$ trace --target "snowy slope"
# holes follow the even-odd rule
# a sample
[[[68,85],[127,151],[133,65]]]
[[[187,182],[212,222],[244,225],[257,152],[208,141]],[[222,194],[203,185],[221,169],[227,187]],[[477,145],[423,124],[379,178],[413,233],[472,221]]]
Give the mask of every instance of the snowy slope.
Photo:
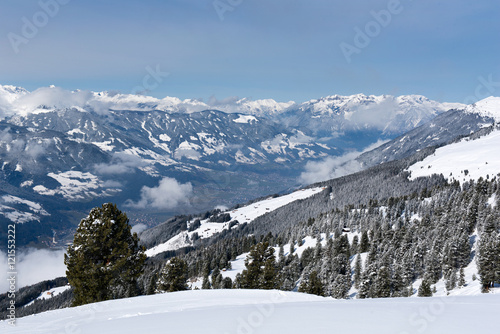
[[[50,214],[38,203],[20,198],[15,196],[8,195],[0,196],[0,215],[4,216],[11,221],[17,223],[25,223],[31,221],[40,221],[40,216],[50,216]],[[13,204],[20,204],[23,208],[23,210],[19,210],[11,206],[9,206]]]
[[[18,319],[14,328],[5,321],[0,322],[1,332],[38,334],[71,333],[92,334],[97,333],[116,334],[133,333],[203,333],[208,334],[231,333],[286,333],[290,334],[321,333],[424,333],[442,333],[465,334],[473,333],[492,334],[498,332],[496,313],[500,305],[500,295],[491,295],[433,298],[404,298],[343,301],[290,292],[247,290],[200,290],[140,297],[104,302],[77,307],[53,311]]]
[[[28,306],[32,304],[37,300],[44,300],[52,298],[64,292],[65,291],[70,289],[72,287],[69,285],[65,285],[67,286],[64,286],[53,288],[49,290],[44,291],[34,300],[24,306],[24,307]]]
[[[500,130],[495,130],[489,134],[474,140],[470,140],[466,138],[459,142],[448,145],[437,149],[434,154],[413,165],[408,169],[411,173],[411,180],[423,176],[428,176],[434,174],[441,174],[449,180],[457,180],[461,182],[467,181],[472,179],[476,180],[480,177],[486,178],[488,175],[492,177],[500,174]]]
[[[238,221],[238,223],[232,223],[236,226],[243,223],[250,223],[258,217],[284,206],[294,201],[307,198],[324,190],[324,188],[311,188],[297,191],[290,194],[274,198],[270,198],[239,208],[231,211],[229,210],[222,212],[230,214],[232,220],[225,223],[218,223],[210,222],[209,219],[202,220],[200,227],[190,232],[184,231],[161,244],[147,250],[146,255],[150,257],[166,251],[173,250],[192,245],[192,237],[195,233],[201,238],[208,238],[230,227],[230,222]],[[188,226],[193,223],[196,218],[192,221],[188,222]]]
[[[494,118],[496,122],[500,122],[500,97],[495,97],[491,96],[491,97],[486,98],[466,107],[465,111],[469,113],[473,113],[478,114],[485,117],[489,117]]]

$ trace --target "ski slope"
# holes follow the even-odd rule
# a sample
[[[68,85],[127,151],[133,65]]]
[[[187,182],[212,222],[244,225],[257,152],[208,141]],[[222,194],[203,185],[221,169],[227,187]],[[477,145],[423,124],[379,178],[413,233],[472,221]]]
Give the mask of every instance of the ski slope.
[[[497,129],[485,136],[472,140],[466,138],[458,142],[437,149],[434,154],[413,165],[408,169],[411,173],[410,179],[413,179],[424,176],[429,176],[433,174],[442,174],[447,180],[451,181],[455,180],[462,182],[479,179],[481,177],[486,178],[488,175],[490,178],[500,174],[500,130]]]
[[[500,295],[490,294],[485,295],[435,298],[403,298],[360,300],[340,300],[290,292],[249,290],[197,290],[109,301],[72,308],[51,311],[18,319],[15,327],[4,321],[0,322],[0,332],[5,333],[47,334],[62,333],[94,334],[99,333],[113,334],[138,333],[201,333],[208,334],[241,333],[297,334],[322,333],[392,333],[403,334],[418,333],[489,334],[498,333],[497,312],[500,306]]]
[[[231,222],[221,223],[210,222],[209,219],[201,220],[201,226],[190,232],[184,231],[173,237],[164,243],[151,248],[146,251],[146,255],[151,257],[166,251],[174,250],[192,245],[192,237],[195,233],[202,239],[210,237],[225,230],[230,228],[230,223],[238,221],[234,226],[244,223],[250,223],[258,217],[298,200],[304,199],[312,196],[324,190],[321,186],[317,188],[312,188],[299,190],[289,194],[274,198],[272,197],[266,199],[234,210],[227,210],[222,213],[229,213],[231,217]],[[198,218],[195,218],[187,224],[192,224]]]

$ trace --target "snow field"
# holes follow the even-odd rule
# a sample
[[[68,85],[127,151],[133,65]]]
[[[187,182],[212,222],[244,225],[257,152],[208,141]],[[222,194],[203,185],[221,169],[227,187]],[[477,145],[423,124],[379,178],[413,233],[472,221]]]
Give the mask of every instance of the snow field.
[[[447,333],[460,334],[479,333],[490,334],[497,333],[496,313],[500,304],[500,295],[463,296],[450,298],[403,298],[360,300],[338,300],[291,292],[251,290],[199,290],[138,297],[104,302],[47,312],[18,319],[15,327],[11,326],[5,321],[0,322],[0,329],[9,333],[49,334],[58,333],[103,333],[110,334],[121,333],[204,333],[208,334],[231,333],[287,333],[291,334],[347,332],[352,333],[396,333],[400,334],[421,333]]]
[[[488,175],[490,178],[500,174],[500,130],[495,130],[489,134],[475,140],[471,140],[465,139],[457,143],[451,144],[437,149],[433,155],[427,157],[423,160],[409,167],[411,174],[410,180],[413,180],[419,177],[428,176],[435,174],[441,174],[450,181],[457,180],[461,182],[479,179],[481,177],[486,178]]]
[[[4,216],[8,219],[15,223],[22,224],[31,221],[40,221],[39,215],[47,216],[51,215],[38,203],[27,200],[14,196],[9,195],[5,195],[0,198],[0,215]],[[26,205],[28,209],[33,212],[28,212],[20,211],[10,206],[2,204],[22,204]]]

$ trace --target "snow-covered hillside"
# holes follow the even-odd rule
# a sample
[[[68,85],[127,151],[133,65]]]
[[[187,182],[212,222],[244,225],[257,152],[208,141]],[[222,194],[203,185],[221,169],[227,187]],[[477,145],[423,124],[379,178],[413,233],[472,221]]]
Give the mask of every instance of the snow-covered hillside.
[[[5,321],[0,322],[1,332],[30,334],[77,333],[85,334],[104,333],[108,334],[141,333],[204,333],[208,334],[231,333],[285,333],[292,334],[345,332],[350,333],[439,333],[468,334],[473,333],[492,334],[498,332],[496,314],[500,304],[500,295],[492,295],[432,298],[404,298],[342,301],[303,294],[290,292],[247,290],[198,290],[110,301],[53,311],[18,319],[14,328]]]
[[[46,300],[54,297],[64,292],[65,291],[70,289],[71,287],[70,285],[67,285],[58,287],[49,290],[43,291],[36,299],[29,303],[24,306],[25,307],[26,307],[32,304],[37,300]]]
[[[434,174],[441,174],[449,180],[456,180],[463,182],[473,179],[476,180],[480,177],[486,178],[487,176],[492,177],[500,174],[500,130],[495,130],[489,134],[474,140],[466,138],[459,142],[438,148],[434,154],[413,165],[408,169],[411,173],[411,180],[423,176],[428,176]]]
[[[450,181],[455,180],[462,182],[500,175],[500,129],[497,125],[494,130],[488,134],[475,139],[465,138],[458,142],[447,145],[436,150],[434,154],[425,158],[424,160],[413,165],[408,169],[411,173],[411,179],[434,174],[441,174]],[[500,122],[500,97],[490,97],[468,106],[464,110],[465,114],[477,115],[490,121],[483,124],[478,124],[482,127],[489,127]]]
[[[465,111],[469,113],[473,113],[478,114],[482,116],[494,118],[496,122],[500,122],[500,97],[495,97],[491,96],[466,107]]]
[[[27,200],[22,199],[18,197],[9,195],[5,195],[0,197],[0,215],[4,216],[11,221],[20,224],[31,221],[40,221],[40,216],[51,216],[39,203],[37,203]],[[13,204],[19,204],[23,209],[22,211],[10,206]]]
[[[258,217],[298,200],[310,197],[324,190],[324,188],[311,188],[297,191],[290,194],[274,198],[273,197],[245,206],[232,210],[227,210],[221,214],[229,214],[231,218],[226,223],[214,222],[210,222],[209,218],[200,221],[200,226],[190,232],[184,231],[165,242],[147,250],[145,254],[150,257],[170,250],[174,250],[192,245],[193,235],[197,235],[200,238],[208,238],[222,231],[244,223],[250,223]],[[189,222],[188,225],[193,224],[196,218]]]

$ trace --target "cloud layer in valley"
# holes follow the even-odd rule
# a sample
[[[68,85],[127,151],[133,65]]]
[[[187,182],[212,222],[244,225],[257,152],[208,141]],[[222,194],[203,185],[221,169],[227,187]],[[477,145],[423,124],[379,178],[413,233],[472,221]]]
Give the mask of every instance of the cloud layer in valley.
[[[55,251],[46,249],[36,250],[38,249],[30,249],[21,251],[16,254],[16,269],[17,273],[16,280],[16,285],[17,289],[43,281],[60,277],[65,276],[66,267],[64,264],[64,250],[59,250]],[[0,294],[4,293],[9,290],[7,278],[7,258],[6,253],[0,251],[0,268],[5,269],[0,271]]]
[[[138,209],[152,208],[157,209],[165,209],[169,210],[181,205],[189,205],[191,199],[193,195],[193,188],[191,183],[180,184],[175,178],[164,177],[159,183],[158,187],[150,187],[146,186],[142,187],[140,200],[136,202],[129,200],[126,203],[127,206]]]
[[[311,161],[306,164],[305,171],[300,174],[299,181],[301,184],[305,185],[340,177],[357,172],[362,170],[362,166],[356,159],[360,154],[372,150],[388,141],[384,141],[380,140],[366,148],[361,152],[356,151],[350,152],[338,157],[328,157],[320,161]]]

